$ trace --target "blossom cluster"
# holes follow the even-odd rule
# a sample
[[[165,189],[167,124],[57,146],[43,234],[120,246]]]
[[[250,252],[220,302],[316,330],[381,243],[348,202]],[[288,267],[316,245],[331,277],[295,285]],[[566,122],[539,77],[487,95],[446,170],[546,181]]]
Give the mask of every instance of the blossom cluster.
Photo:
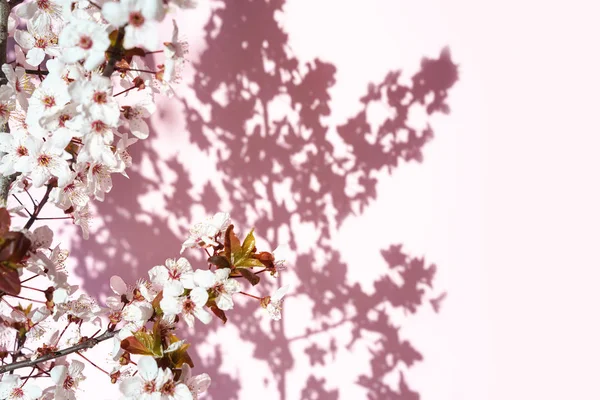
[[[127,148],[137,141],[148,137],[149,129],[146,120],[156,109],[155,94],[172,94],[171,84],[179,80],[188,44],[178,39],[178,30],[174,19],[172,40],[159,43],[158,25],[174,7],[192,7],[190,1],[132,0],[91,2],[83,0],[35,0],[18,5],[9,16],[9,33],[15,40],[15,61],[0,66],[8,82],[0,88],[0,125],[7,124],[11,132],[0,132],[0,151],[5,153],[0,162],[0,174],[7,177],[17,174],[21,184],[12,188],[18,191],[31,184],[36,188],[51,184],[50,201],[70,215],[83,230],[85,238],[89,235],[89,202],[94,199],[102,201],[112,187],[112,173],[125,174],[132,161]],[[146,57],[162,52],[163,63],[154,70],[147,68]]]
[[[272,296],[259,297],[242,292],[243,281],[256,286],[261,280],[260,275],[266,272],[275,277],[286,261],[275,257],[274,252],[257,252],[253,231],[249,232],[243,241],[238,238],[227,213],[218,213],[193,227],[182,249],[203,249],[198,253],[207,255],[207,268],[194,268],[186,257],[173,258],[148,270],[148,279],[140,279],[134,284],[128,284],[118,276],[111,277],[110,286],[114,294],[106,299],[103,307],[85,294],[78,294],[76,286],[70,286],[65,265],[69,253],[53,245],[53,233],[46,225],[31,231],[24,229],[10,231],[10,216],[5,208],[0,213],[0,266],[3,276],[0,280],[0,344],[0,359],[6,364],[10,356],[13,360],[32,360],[31,366],[39,378],[45,372],[54,383],[43,390],[33,383],[23,385],[17,374],[4,374],[0,383],[0,399],[75,399],[80,384],[85,378],[83,361],[69,360],[61,354],[62,350],[102,340],[112,337],[113,345],[110,363],[111,369],[106,372],[112,383],[118,383],[125,399],[195,399],[209,387],[210,379],[207,374],[193,375],[190,370],[194,364],[187,351],[190,344],[176,335],[177,325],[181,319],[192,328],[197,319],[207,325],[215,316],[226,322],[226,313],[234,308],[234,296],[245,295],[257,300],[273,320],[280,320],[282,298],[289,289],[287,285],[276,290]],[[43,299],[36,299],[22,295],[29,288],[43,294]],[[90,338],[83,333],[87,326],[98,328]],[[15,338],[18,351],[9,351],[11,338]],[[34,279],[38,281],[37,289],[23,284]],[[105,332],[98,336],[103,323],[108,323]],[[137,362],[133,362],[132,356],[142,356]]]
[[[14,60],[0,66],[6,83],[0,86],[0,166],[0,202],[6,204],[13,196],[20,204],[0,210],[0,399],[45,399],[70,400],[79,398],[87,364],[104,372],[111,383],[119,386],[124,399],[196,400],[211,385],[208,374],[193,375],[194,362],[187,352],[191,344],[177,335],[180,324],[194,327],[196,319],[206,325],[216,317],[224,323],[240,295],[256,300],[273,320],[281,319],[282,299],[290,287],[282,286],[270,296],[258,296],[243,292],[243,285],[257,286],[265,275],[276,276],[286,263],[281,250],[257,252],[253,229],[240,241],[228,214],[220,212],[193,226],[181,248],[180,255],[150,269],[147,276],[129,284],[116,275],[109,280],[113,294],[100,304],[71,284],[67,271],[68,251],[54,244],[54,232],[47,226],[32,226],[41,220],[40,213],[45,204],[53,204],[82,229],[83,238],[89,237],[90,201],[102,201],[112,187],[112,173],[126,174],[133,161],[127,147],[150,135],[146,119],[156,110],[155,95],[173,95],[171,85],[179,80],[188,46],[181,40],[174,20],[171,41],[160,43],[157,26],[176,8],[192,8],[193,0],[12,0],[8,20],[0,22],[15,43]],[[110,339],[114,343],[107,367],[101,368],[85,355],[86,350]],[[159,53],[164,61],[153,70],[148,67],[146,57]],[[207,257],[200,267],[194,267],[184,251]],[[30,188],[46,188],[42,199],[36,202]],[[25,194],[31,198],[34,209],[30,212],[20,199]],[[23,226],[14,223],[16,215],[27,219]],[[27,367],[26,374],[14,373]]]

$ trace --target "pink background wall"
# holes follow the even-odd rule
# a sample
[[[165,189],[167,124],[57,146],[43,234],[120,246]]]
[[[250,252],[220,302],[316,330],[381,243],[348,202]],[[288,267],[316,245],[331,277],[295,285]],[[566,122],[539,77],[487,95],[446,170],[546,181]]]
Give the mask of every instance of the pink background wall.
[[[597,227],[599,220],[597,102],[599,79],[597,4],[591,1],[556,2],[406,1],[286,0],[282,12],[272,12],[282,1],[230,0],[211,39],[203,30],[217,1],[177,18],[191,45],[189,69],[175,99],[164,101],[153,121],[155,138],[137,147],[133,158],[140,167],[128,180],[118,178],[108,201],[99,207],[95,238],[82,244],[70,227],[63,232],[73,248],[73,265],[86,290],[100,297],[106,294],[109,276],[117,273],[132,280],[176,253],[188,227],[196,220],[219,209],[230,211],[240,229],[256,226],[265,248],[290,239],[297,257],[281,280],[294,286],[281,324],[270,324],[254,305],[240,302],[226,327],[197,325],[195,337],[199,372],[208,371],[214,379],[209,399],[336,399],[389,398],[438,400],[523,399],[598,399],[597,362],[599,356]],[[377,85],[393,70],[402,70],[398,84],[436,111],[406,99],[393,110],[382,101],[360,102],[371,82]],[[294,84],[292,105],[281,79],[265,76],[277,59],[284,80],[298,60],[297,77],[308,75],[306,64],[316,58],[335,67],[321,65],[299,90]],[[373,134],[387,117],[404,128],[393,138]],[[418,139],[402,145],[407,126],[422,136],[429,123],[434,138],[420,146]],[[304,133],[294,140],[277,131],[275,121],[285,118]],[[100,394],[91,381],[86,390],[95,399],[113,398],[108,389]],[[269,137],[265,137],[262,100],[268,105]],[[438,314],[429,302],[446,292]],[[315,146],[314,159],[305,162],[300,154]],[[402,244],[402,253],[381,253]],[[449,114],[440,113],[443,102],[449,106]],[[353,120],[363,110],[367,121]],[[447,45],[452,62],[441,53]],[[421,153],[423,162],[408,161]],[[260,50],[263,37],[270,45]],[[350,122],[351,129],[337,129]]]

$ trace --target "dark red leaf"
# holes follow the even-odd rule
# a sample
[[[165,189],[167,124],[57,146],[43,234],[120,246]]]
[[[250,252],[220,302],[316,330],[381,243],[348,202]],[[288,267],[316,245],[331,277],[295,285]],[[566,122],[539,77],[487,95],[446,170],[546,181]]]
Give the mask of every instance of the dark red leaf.
[[[220,309],[215,305],[210,307],[212,312],[220,319],[222,320],[224,324],[227,322],[227,318],[224,311]]]
[[[3,236],[9,231],[11,222],[10,215],[6,208],[0,208],[0,236]]]
[[[20,282],[19,275],[17,270],[5,265],[0,265],[0,290],[8,294],[13,295],[19,295],[21,287]]]
[[[228,259],[226,257],[218,255],[214,255],[216,256],[211,256],[208,260],[208,262],[218,267],[219,268],[230,268],[230,263]]]
[[[250,270],[245,268],[240,268],[236,269],[240,274],[254,286],[259,283],[260,279],[260,277],[258,276]]]

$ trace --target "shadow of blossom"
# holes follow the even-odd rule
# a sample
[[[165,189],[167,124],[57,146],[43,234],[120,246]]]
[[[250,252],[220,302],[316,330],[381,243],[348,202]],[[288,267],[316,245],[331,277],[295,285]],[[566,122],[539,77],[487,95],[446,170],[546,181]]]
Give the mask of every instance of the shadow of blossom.
[[[312,318],[303,335],[291,337],[280,323],[263,324],[255,315],[256,304],[241,303],[230,316],[230,323],[243,333],[243,342],[253,347],[254,357],[267,363],[266,379],[273,379],[282,399],[289,395],[285,379],[293,370],[298,356],[290,348],[300,342],[311,366],[326,365],[342,349],[368,348],[371,374],[363,374],[348,382],[365,388],[369,399],[418,399],[420,395],[409,388],[403,372],[424,358],[402,334],[401,326],[391,317],[399,311],[414,315],[429,301],[437,312],[444,295],[432,297],[436,266],[408,254],[399,243],[381,251],[381,261],[375,253],[373,262],[384,262],[389,266],[387,275],[375,280],[373,294],[348,279],[348,267],[343,260],[343,251],[331,243],[340,225],[351,215],[360,215],[376,198],[379,172],[392,172],[402,162],[423,161],[423,146],[435,136],[431,127],[420,128],[410,125],[408,115],[413,107],[424,107],[427,114],[448,113],[447,94],[459,76],[448,49],[443,49],[438,58],[422,60],[420,71],[405,80],[400,70],[389,72],[379,83],[369,84],[358,112],[340,126],[327,126],[323,121],[332,111],[330,90],[335,84],[336,66],[318,59],[302,63],[288,47],[288,37],[276,19],[285,1],[249,0],[218,1],[205,28],[206,48],[195,66],[194,96],[209,113],[203,113],[182,98],[191,143],[203,154],[214,153],[221,176],[208,182],[195,194],[187,168],[177,157],[161,159],[150,141],[133,146],[134,164],[129,180],[117,176],[111,196],[97,206],[102,222],[97,235],[85,243],[76,242],[72,253],[78,260],[77,274],[83,278],[84,289],[97,296],[107,293],[109,276],[117,274],[132,282],[176,252],[185,236],[183,221],[191,218],[190,206],[199,199],[207,213],[217,211],[227,199],[237,226],[243,231],[254,226],[272,248],[286,239],[296,254],[295,268],[289,268],[283,275],[295,276],[300,283],[292,296],[308,300]],[[241,385],[230,371],[222,371],[223,355],[220,348],[211,356],[192,354],[199,372],[208,372],[213,380],[208,399],[232,399],[240,397]],[[327,389],[327,376],[309,375],[299,396],[303,399],[338,399],[338,390]],[[314,235],[310,253],[302,253],[294,232],[299,223],[310,227]],[[387,115],[376,128],[369,123],[368,112],[372,106],[384,107]],[[400,374],[397,387],[389,387],[380,377]],[[152,195],[159,205],[152,209],[143,208],[145,197]],[[219,328],[218,324],[197,327],[205,336]],[[342,340],[337,333],[341,328],[350,331],[350,340]],[[161,171],[169,171],[176,178],[170,183]]]

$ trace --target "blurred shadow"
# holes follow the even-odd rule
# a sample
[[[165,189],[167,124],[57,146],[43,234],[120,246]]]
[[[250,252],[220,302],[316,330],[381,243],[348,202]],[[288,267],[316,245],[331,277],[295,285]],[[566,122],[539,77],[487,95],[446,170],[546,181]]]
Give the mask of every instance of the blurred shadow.
[[[295,364],[290,345],[300,341],[311,366],[325,365],[335,357],[339,347],[369,349],[371,374],[359,376],[356,383],[366,389],[369,399],[418,399],[420,395],[409,388],[402,372],[424,357],[400,333],[400,325],[392,320],[397,312],[416,313],[428,300],[437,312],[444,295],[430,298],[436,267],[406,253],[400,244],[381,250],[381,260],[373,253],[373,262],[386,262],[390,273],[374,281],[375,292],[369,293],[358,284],[350,284],[342,252],[332,245],[332,235],[348,216],[361,214],[377,195],[378,171],[392,171],[400,162],[423,161],[422,148],[434,136],[431,127],[420,129],[411,126],[407,117],[412,107],[425,107],[426,114],[448,113],[447,93],[459,77],[447,48],[436,59],[423,59],[420,70],[404,82],[400,71],[391,71],[378,83],[369,85],[358,112],[337,128],[322,123],[331,110],[330,88],[335,84],[336,66],[318,59],[302,64],[289,49],[287,35],[276,19],[285,1],[253,0],[228,0],[218,2],[205,28],[207,47],[195,66],[195,95],[210,114],[207,119],[182,99],[192,142],[203,152],[215,150],[218,170],[224,175],[204,185],[200,199],[207,213],[217,211],[223,202],[215,187],[223,187],[233,208],[229,210],[242,231],[253,225],[272,247],[287,239],[297,255],[296,268],[289,268],[283,275],[295,275],[301,283],[293,295],[310,300],[312,320],[304,335],[289,337],[281,323],[271,323],[267,329],[255,315],[256,304],[239,304],[229,318],[253,348],[255,358],[266,361],[270,369],[264,374],[274,379],[281,399],[286,398],[286,379]],[[173,217],[189,221],[193,185],[186,170],[178,158],[161,160],[149,140],[131,147],[135,165],[129,174],[131,179],[116,177],[112,193],[97,207],[102,223],[98,234],[85,242],[77,240],[71,253],[78,259],[77,274],[83,278],[84,289],[96,296],[108,293],[109,276],[117,274],[130,282],[145,274],[146,270],[176,254],[185,235],[174,228]],[[221,370],[222,354],[218,348],[214,356],[206,358],[194,353],[198,371],[209,372],[214,381],[208,399],[239,399],[240,385],[232,374]],[[327,377],[310,375],[301,393],[301,399],[339,399],[339,391],[326,388]],[[173,193],[162,192],[163,206],[160,210],[140,210],[143,195],[161,191],[165,177],[159,172],[165,168],[176,174]],[[315,241],[310,254],[299,254],[294,229],[299,223],[311,225]],[[379,127],[372,127],[368,120],[369,107],[383,106],[387,113]],[[381,380],[386,374],[400,374],[397,387],[391,387]],[[351,341],[343,341],[335,334],[342,328],[351,329]],[[154,180],[142,173],[140,159],[152,167]],[[220,327],[216,324],[196,327],[206,334]]]

